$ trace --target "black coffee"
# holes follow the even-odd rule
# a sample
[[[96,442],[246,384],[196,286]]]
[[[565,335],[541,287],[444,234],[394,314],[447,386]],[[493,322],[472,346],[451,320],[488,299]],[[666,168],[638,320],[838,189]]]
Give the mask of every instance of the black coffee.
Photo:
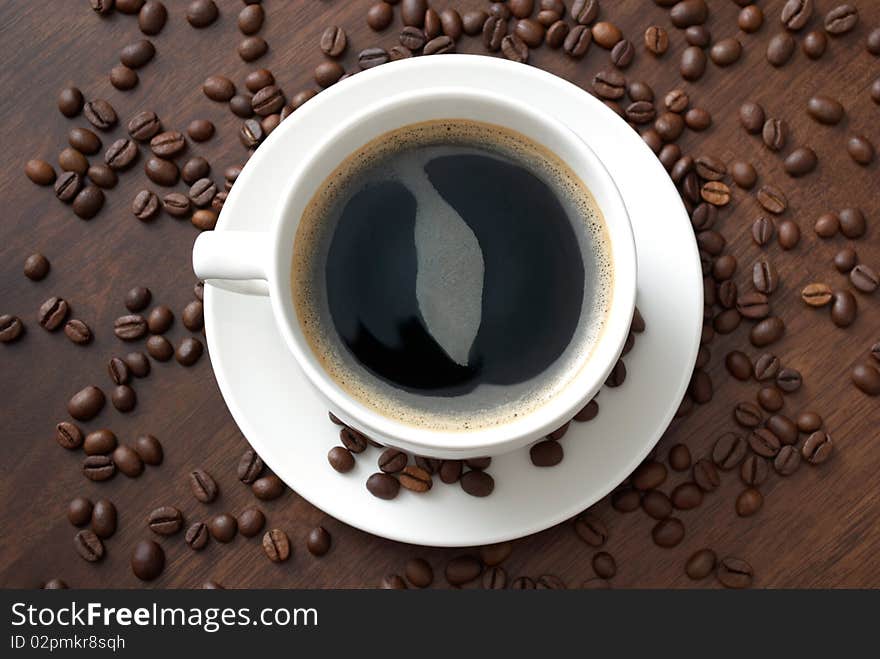
[[[604,224],[589,191],[560,160],[523,136],[495,126],[452,120],[414,125],[387,134],[355,153],[327,180],[304,214],[295,242],[291,284],[299,318],[314,353],[340,385],[380,412],[415,424],[452,429],[471,428],[508,421],[552,396],[578,371],[602,327],[610,297],[610,268]]]

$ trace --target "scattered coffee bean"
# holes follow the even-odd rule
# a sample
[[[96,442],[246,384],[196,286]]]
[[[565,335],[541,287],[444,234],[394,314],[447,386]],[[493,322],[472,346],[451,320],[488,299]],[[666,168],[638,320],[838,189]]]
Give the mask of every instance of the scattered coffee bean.
[[[727,588],[736,589],[748,588],[752,584],[753,576],[753,569],[748,563],[740,559],[731,557],[726,557],[719,562],[716,571],[716,575],[720,583]]]
[[[82,389],[73,395],[69,401],[67,407],[69,414],[75,419],[81,421],[89,421],[100,413],[105,403],[105,397],[103,392],[97,387],[91,385]]]
[[[214,22],[219,16],[219,11],[213,0],[192,0],[188,6],[186,12],[186,18],[190,25],[196,28],[203,28],[208,26]]]
[[[244,536],[249,538],[254,537],[262,530],[265,524],[265,517],[263,513],[260,509],[251,507],[245,510],[238,516],[237,521],[238,530]]]
[[[833,451],[833,442],[830,434],[822,431],[818,431],[813,433],[806,439],[802,448],[802,458],[812,465],[817,465],[825,462],[830,458]]]
[[[259,499],[265,501],[275,500],[281,496],[284,492],[285,486],[282,480],[276,474],[270,474],[259,478],[251,485],[252,493]]]
[[[309,552],[314,556],[319,557],[327,554],[331,546],[331,535],[323,526],[319,526],[312,529],[307,536],[306,545]],[[429,580],[427,585],[431,585]],[[411,575],[407,574],[408,578]]]
[[[57,424],[56,429],[55,438],[59,445],[66,449],[72,450],[80,447],[84,441],[83,433],[77,425],[70,422],[65,421]]]
[[[448,562],[445,569],[445,575],[448,582],[452,585],[462,585],[470,582],[478,578],[482,572],[482,564],[476,557],[468,555],[456,556]]]
[[[183,526],[183,515],[180,510],[172,506],[162,506],[155,509],[149,514],[147,522],[150,529],[155,533],[165,536],[173,535],[179,532]]]
[[[113,477],[116,472],[116,468],[110,456],[104,455],[93,455],[85,458],[82,467],[83,474],[90,480],[98,482],[104,481]]]
[[[328,460],[330,464],[337,472],[344,473],[348,472],[354,467],[355,461],[351,452],[346,448],[339,446],[332,448],[328,454]]]
[[[788,476],[794,473],[800,465],[801,459],[801,454],[795,446],[789,445],[784,445],[774,460],[774,468],[779,475],[784,476]]]
[[[103,558],[105,551],[103,543],[99,537],[92,531],[87,528],[78,532],[74,538],[74,545],[77,552],[82,558],[88,562],[97,562]]]
[[[765,481],[769,472],[768,461],[764,458],[754,454],[749,454],[740,465],[740,477],[743,483],[752,487],[757,487]]]
[[[880,371],[876,366],[866,363],[860,363],[855,366],[851,373],[851,377],[852,381],[860,391],[870,396],[876,396],[880,395]]]
[[[91,501],[84,497],[76,497],[69,502],[67,512],[67,517],[71,524],[75,526],[82,526],[89,522],[92,518],[93,505]]]
[[[159,544],[151,540],[142,540],[137,543],[133,550],[130,563],[133,572],[137,578],[143,581],[150,581],[154,580],[160,576],[165,566],[165,556],[164,551]]]
[[[785,32],[781,32],[773,36],[769,41],[766,52],[766,60],[773,66],[778,68],[783,66],[791,59],[796,47],[796,41],[791,35]]]
[[[219,489],[213,478],[204,469],[195,469],[189,473],[189,480],[190,488],[195,498],[202,503],[210,503],[216,499]]]
[[[683,523],[678,519],[674,517],[668,517],[668,518],[658,521],[652,530],[652,536],[654,543],[661,547],[668,548],[673,547],[679,544],[684,537],[685,533],[685,529]]]
[[[836,326],[843,328],[849,327],[855,321],[857,314],[857,303],[856,299],[852,293],[846,290],[835,290],[832,295],[831,319]]]
[[[134,445],[134,449],[145,464],[155,466],[161,464],[163,457],[163,450],[161,444],[157,438],[151,435],[147,434],[136,437]]]

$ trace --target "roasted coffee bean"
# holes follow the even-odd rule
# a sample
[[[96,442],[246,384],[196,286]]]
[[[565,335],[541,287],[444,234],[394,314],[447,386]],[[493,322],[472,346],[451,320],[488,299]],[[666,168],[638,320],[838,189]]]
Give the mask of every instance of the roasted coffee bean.
[[[880,370],[871,364],[865,363],[860,363],[855,366],[851,373],[851,378],[853,383],[862,392],[870,396],[876,396],[880,395]]]
[[[23,271],[26,277],[34,281],[39,281],[45,278],[49,272],[50,268],[49,260],[42,253],[34,253],[25,260]]]
[[[651,26],[645,31],[644,38],[645,48],[650,52],[656,56],[661,56],[668,50],[669,44],[669,39],[667,31],[663,28],[659,26]]]
[[[664,112],[659,115],[655,122],[654,127],[661,138],[664,142],[674,142],[680,137],[685,127],[684,120],[679,114],[670,112]]]
[[[75,172],[81,176],[85,175],[89,165],[88,161],[83,154],[73,148],[65,148],[60,153],[58,157],[59,166],[64,171],[70,171]]]
[[[726,432],[717,439],[712,450],[712,459],[715,465],[724,470],[729,470],[738,466],[745,456],[747,448],[746,443],[741,436],[731,432]]]
[[[219,15],[219,11],[213,0],[192,0],[188,6],[186,12],[186,19],[194,28],[203,28],[213,23]]]
[[[757,487],[765,481],[769,472],[768,461],[764,458],[754,454],[748,454],[740,466],[740,477],[743,483],[752,487]]]
[[[351,452],[342,446],[332,447],[328,454],[328,460],[331,466],[338,472],[345,473],[351,470],[354,466],[355,461]]]
[[[780,363],[777,357],[771,354],[765,353],[758,357],[755,363],[755,376],[758,381],[774,380],[779,371],[780,367]]]
[[[71,147],[82,154],[92,155],[96,153],[100,150],[102,144],[100,138],[92,131],[86,128],[80,127],[75,127],[70,130],[68,134],[68,141]]]
[[[239,31],[246,35],[253,35],[261,30],[265,17],[265,13],[261,5],[257,4],[248,4],[240,11],[237,20]]]
[[[838,36],[849,32],[857,25],[859,18],[858,10],[854,6],[847,4],[842,4],[830,10],[826,15],[824,21],[825,31],[834,36]]]
[[[641,499],[639,492],[630,488],[623,488],[612,493],[612,507],[620,512],[632,512],[639,507]]]
[[[677,113],[682,113],[687,109],[690,101],[687,93],[679,89],[674,89],[666,94],[664,98],[664,106],[669,111]]]
[[[709,181],[701,187],[700,194],[703,200],[715,206],[725,206],[731,201],[731,192],[729,187],[721,181]]]
[[[138,436],[136,439],[133,448],[144,463],[150,465],[155,466],[161,464],[163,457],[163,452],[161,444],[158,439],[150,434]]]
[[[415,492],[422,493],[430,490],[433,484],[431,474],[426,470],[416,465],[406,465],[398,476],[400,485],[409,490]]]
[[[71,118],[79,114],[83,107],[84,103],[84,99],[81,91],[75,87],[66,87],[59,92],[57,103],[60,112],[66,117]]]
[[[762,320],[751,329],[750,336],[751,344],[757,347],[764,347],[773,343],[780,339],[785,331],[785,324],[781,318],[771,316]]]
[[[833,442],[829,433],[818,431],[812,434],[806,439],[802,448],[802,455],[804,460],[813,465],[822,464],[830,458],[833,451]]]
[[[133,352],[125,356],[124,360],[135,377],[142,378],[147,376],[150,371],[150,362],[144,354],[139,352]]]
[[[107,429],[101,429],[90,432],[86,435],[83,446],[85,455],[100,455],[109,454],[118,446],[117,438],[111,430]]]
[[[785,32],[781,32],[773,36],[769,41],[766,52],[766,59],[773,67],[780,67],[785,65],[790,59],[793,54],[796,47],[796,41],[791,35]]]
[[[259,477],[263,470],[264,464],[258,455],[251,449],[247,449],[240,459],[237,468],[237,475],[239,480],[246,484],[251,484]]]
[[[561,444],[557,441],[550,439],[533,445],[530,449],[530,458],[533,465],[540,467],[548,467],[557,465],[562,461],[564,454]]]
[[[24,331],[24,326],[20,318],[8,314],[4,314],[0,316],[0,343],[10,343],[15,341],[20,338]]]
[[[379,588],[385,589],[404,590],[408,588],[403,578],[395,574],[391,574],[384,577]]]
[[[784,166],[786,173],[793,177],[801,177],[815,170],[818,163],[818,158],[814,150],[808,147],[798,147],[787,156],[784,161]]]
[[[433,581],[433,571],[429,563],[423,559],[419,558],[413,558],[406,562],[404,573],[411,584],[419,588],[425,588],[431,585]]]
[[[160,545],[153,541],[149,540],[142,540],[135,545],[130,562],[132,570],[136,577],[143,581],[151,581],[157,578],[163,571],[165,564],[165,556],[164,551]]]
[[[189,199],[196,207],[204,207],[210,205],[211,201],[217,192],[216,185],[208,178],[201,178],[193,183],[189,191]]]
[[[784,120],[771,118],[766,121],[762,130],[762,135],[763,141],[766,147],[773,151],[778,151],[784,148],[787,141],[788,129],[787,124]]]
[[[114,334],[119,338],[125,341],[130,341],[142,338],[147,332],[148,327],[147,322],[140,314],[131,314],[117,318],[114,322]]]
[[[673,506],[669,498],[663,493],[657,490],[652,490],[644,494],[641,500],[641,505],[645,512],[651,517],[658,520],[667,518],[672,514]]]
[[[512,554],[512,544],[509,542],[498,543],[484,546],[480,548],[480,557],[483,563],[487,566],[495,566],[504,562]]]
[[[117,410],[124,413],[133,410],[136,405],[136,395],[133,389],[127,385],[116,385],[111,392],[111,401]]]
[[[840,228],[840,219],[837,213],[829,212],[819,216],[814,225],[814,232],[821,238],[828,239],[834,237],[838,232]]]
[[[456,586],[465,584],[475,580],[482,574],[482,564],[476,557],[469,555],[456,556],[448,562],[445,568],[445,577],[450,584]]]
[[[635,49],[632,43],[626,39],[622,39],[611,49],[611,62],[617,67],[623,69],[628,67],[633,61],[635,54]]]
[[[181,177],[185,183],[191,185],[201,178],[206,178],[210,172],[210,163],[202,157],[197,156],[190,159],[186,162],[181,170]]]
[[[827,47],[827,38],[824,32],[819,30],[811,30],[804,38],[802,44],[802,49],[807,57],[813,60],[821,58]]]
[[[592,32],[593,40],[601,47],[610,50],[622,39],[622,31],[614,24],[607,21],[602,21],[595,23],[592,27]]]
[[[712,45],[709,52],[710,57],[715,64],[722,67],[729,66],[736,62],[740,59],[742,52],[742,44],[735,38],[726,38],[719,41]]]
[[[747,380],[751,377],[753,370],[752,362],[746,354],[740,351],[732,351],[726,356],[725,363],[728,371],[736,378],[743,381]]]
[[[74,538],[74,545],[77,552],[82,558],[88,562],[96,562],[102,559],[105,551],[103,543],[99,537],[92,531],[87,528],[78,532]]]
[[[772,458],[777,455],[781,446],[779,438],[767,428],[757,428],[751,432],[748,439],[748,443],[754,453],[765,458]]]
[[[330,549],[331,545],[331,537],[328,531],[323,526],[319,526],[312,529],[307,536],[306,545],[309,552],[314,556],[318,557],[326,555]],[[426,585],[431,585],[430,582]]]
[[[488,15],[484,10],[475,10],[473,11],[468,11],[462,14],[462,24],[464,33],[470,36],[475,36],[481,33],[483,27]]]
[[[780,414],[775,414],[768,418],[766,425],[767,429],[771,431],[779,440],[783,445],[790,445],[795,443],[798,438],[798,432],[796,424],[792,420],[785,416]]]
[[[736,589],[741,589],[749,587],[752,583],[753,577],[753,569],[748,563],[740,559],[731,557],[726,557],[719,562],[716,571],[716,575],[720,583],[727,588]]]
[[[700,404],[706,404],[711,400],[713,393],[712,382],[707,373],[697,368],[693,373],[689,388],[689,392],[695,403]]]
[[[649,460],[641,464],[632,474],[632,484],[637,490],[645,491],[658,488],[666,480],[667,472],[666,466],[659,462]]]
[[[204,324],[203,303],[198,300],[193,300],[185,307],[182,313],[182,321],[185,327],[191,331],[195,332],[201,330]],[[209,211],[196,211],[199,212],[211,212]]]
[[[165,195],[162,199],[162,206],[165,211],[173,217],[185,217],[191,212],[191,203],[189,198],[184,194],[176,192],[172,192]]]
[[[108,130],[114,126],[118,120],[115,110],[106,100],[100,99],[86,102],[83,108],[84,116],[92,125],[101,130]]]
[[[192,550],[197,551],[202,549],[207,545],[210,536],[207,525],[202,522],[195,522],[188,527],[185,534],[185,542]]]
[[[714,571],[717,559],[715,552],[707,548],[699,550],[690,556],[685,567],[685,572],[688,577],[693,580],[701,580],[705,578]]]
[[[203,142],[208,140],[215,134],[215,127],[213,123],[205,119],[195,119],[188,124],[187,129],[187,134],[194,142]]]
[[[452,8],[447,8],[440,12],[439,16],[443,34],[444,34],[457,41],[462,35],[464,31],[463,21],[461,16],[458,11]]]
[[[93,218],[102,208],[105,200],[105,196],[101,189],[95,186],[86,186],[77,194],[73,201],[72,206],[74,212],[79,218],[87,220]]]
[[[425,15],[428,9],[428,5],[427,0],[403,0],[401,6],[401,17],[405,25],[410,26],[421,27],[424,25]]]
[[[757,103],[751,102],[747,102],[740,107],[739,114],[740,122],[747,132],[754,134],[761,132],[765,123],[765,113],[763,107]]]
[[[784,368],[777,374],[776,381],[777,386],[784,391],[790,393],[798,390],[802,384],[802,376],[798,370],[791,368]]]
[[[679,544],[684,537],[685,533],[685,529],[683,523],[678,519],[674,517],[668,517],[668,518],[658,521],[652,529],[652,536],[653,540],[659,547],[670,548]]]
[[[385,473],[394,474],[400,472],[407,465],[408,457],[406,453],[392,448],[388,448],[378,457],[378,465],[381,471]]]
[[[695,162],[695,168],[700,177],[708,181],[718,181],[723,180],[727,173],[727,169],[723,161],[712,156],[699,156]]]
[[[70,422],[65,421],[57,424],[56,429],[55,438],[59,445],[66,449],[71,450],[78,448],[83,444],[84,438],[83,434],[79,427]]]
[[[693,467],[693,481],[705,492],[711,492],[718,488],[720,484],[720,479],[716,467],[710,460],[704,458],[697,461]]]
[[[211,100],[219,102],[228,102],[235,94],[235,87],[231,80],[224,76],[215,76],[217,75],[206,78],[202,86],[203,93]]]
[[[748,4],[743,7],[738,15],[737,20],[738,27],[745,33],[752,33],[756,32],[762,27],[764,20],[764,16],[763,12],[759,6],[752,4]]]
[[[285,486],[282,480],[276,474],[270,474],[259,478],[251,485],[252,491],[257,498],[264,501],[269,501],[279,498],[284,492]]]
[[[680,74],[686,80],[691,81],[695,81],[702,77],[705,71],[707,62],[706,54],[700,47],[694,46],[689,46],[684,51],[681,57],[680,66]]]
[[[592,42],[592,32],[587,26],[581,25],[575,25],[568,33],[563,42],[563,48],[566,54],[575,58],[580,58],[584,56],[588,50]]]
[[[90,328],[83,321],[76,319],[71,319],[64,325],[64,333],[72,342],[78,345],[84,345],[89,343],[93,337]]]
[[[770,262],[765,259],[761,259],[754,264],[752,277],[753,285],[757,291],[766,295],[772,294],[775,291],[778,284],[778,276],[775,268]]]
[[[28,161],[25,167],[25,173],[32,182],[38,185],[49,185],[55,182],[56,178],[56,174],[54,169],[51,164],[41,159],[33,159]]]
[[[112,143],[105,152],[104,159],[106,164],[112,169],[116,171],[124,170],[130,167],[138,157],[139,153],[137,145],[133,140],[126,138],[122,138]]]
[[[186,146],[186,141],[184,136],[180,131],[170,130],[155,135],[150,141],[150,145],[151,149],[155,155],[161,158],[172,158],[179,154]]]
[[[285,99],[282,91],[275,85],[271,84],[258,90],[251,99],[252,110],[258,115],[264,117],[279,112],[284,105]]]
[[[90,480],[98,482],[107,480],[111,478],[115,475],[116,469],[111,457],[106,455],[93,455],[85,458],[82,467],[83,474]]]
[[[610,579],[616,575],[617,571],[617,567],[616,562],[612,555],[607,552],[599,552],[592,557],[592,566],[597,576],[604,579]]]
[[[367,481],[366,486],[369,492],[378,498],[388,500],[395,498],[399,494],[400,483],[396,478],[388,474],[378,472],[370,476]]]
[[[82,526],[89,522],[92,517],[93,505],[91,501],[84,497],[76,497],[69,502],[67,512],[67,517],[71,524],[75,526]]]
[[[189,473],[189,480],[190,488],[195,498],[203,503],[210,503],[216,499],[219,489],[214,479],[204,469],[195,469]]]
[[[261,510],[257,508],[248,508],[241,513],[237,519],[237,524],[239,532],[244,536],[249,538],[257,535],[263,529],[265,522],[265,517]]]
[[[769,412],[776,412],[782,409],[784,405],[784,399],[779,389],[774,386],[767,386],[760,389],[757,395],[757,400],[760,406],[765,410]]]
[[[142,221],[148,221],[154,218],[158,214],[160,207],[160,201],[158,197],[154,192],[147,190],[141,190],[134,198],[131,208],[133,215]]]
[[[145,141],[155,136],[161,129],[161,123],[155,112],[149,111],[142,111],[137,114],[128,122],[127,127],[128,132],[131,138],[140,141]]]
[[[748,517],[757,513],[763,505],[763,496],[759,490],[750,487],[743,491],[737,498],[735,506],[737,514],[741,517]]]
[[[820,415],[811,411],[807,411],[799,414],[797,418],[796,425],[799,431],[805,433],[811,433],[817,431],[822,427],[823,421]]]
[[[231,542],[234,538],[237,532],[237,522],[234,516],[227,513],[221,513],[213,517],[208,521],[207,526],[212,537],[217,541],[225,544]]]
[[[151,156],[145,161],[144,170],[147,176],[153,183],[166,187],[174,186],[179,181],[179,170],[177,166],[174,162],[160,158]]]
[[[787,445],[782,447],[774,461],[774,468],[779,475],[784,476],[788,476],[794,473],[800,465],[801,459],[801,454],[795,446]]]
[[[461,487],[467,494],[477,497],[484,497],[490,495],[494,489],[494,479],[488,474],[481,470],[472,470],[462,474],[459,482]]]
[[[528,60],[529,52],[528,46],[516,35],[506,35],[502,41],[501,50],[503,55],[508,59],[515,62],[524,63]]]
[[[872,143],[865,137],[861,135],[854,135],[849,138],[847,142],[847,150],[851,158],[857,163],[863,166],[868,166],[873,162],[875,155],[875,149]]]
[[[105,189],[110,189],[115,187],[118,182],[118,177],[114,170],[103,164],[96,164],[90,166],[87,171],[87,175],[90,181],[100,188]]]
[[[683,510],[689,510],[697,507],[702,503],[703,497],[703,492],[695,483],[687,482],[679,485],[673,490],[670,498],[673,505],[676,509]]]
[[[754,404],[747,402],[739,402],[734,408],[733,415],[736,422],[741,426],[747,428],[754,428],[760,425],[763,420],[763,416],[759,408]],[[735,440],[729,437],[723,445],[728,448],[733,452],[737,448],[738,444]],[[725,434],[738,438],[741,443],[743,439],[732,433]],[[724,450],[718,455],[725,455]]]
[[[658,155],[658,158],[665,168],[670,171],[682,156],[681,148],[677,144],[671,143],[669,144],[665,144]],[[630,115],[632,105],[627,110],[624,115],[627,119],[636,123]],[[653,108],[651,108],[651,112],[653,115]]]
[[[877,289],[880,284],[880,276],[871,268],[864,264],[857,264],[849,273],[849,277],[852,284],[856,289],[864,293],[872,293]]]
[[[736,257],[731,254],[724,254],[715,259],[712,268],[712,275],[716,281],[721,282],[728,280],[732,277],[736,270],[737,264]]]
[[[353,453],[360,453],[367,449],[368,443],[367,438],[361,433],[353,429],[344,426],[339,433],[342,444]]]
[[[604,70],[596,74],[593,79],[592,86],[593,90],[600,98],[607,99],[618,99],[624,96],[626,92],[626,81],[622,74],[614,70]]]
[[[852,239],[857,239],[862,237],[866,231],[866,220],[862,210],[855,208],[845,208],[839,212],[841,231],[845,237]]]
[[[495,566],[497,567],[490,567],[483,572],[482,579],[482,588],[488,590],[499,590],[507,588],[507,572],[501,567]]]
[[[712,116],[708,111],[702,108],[692,108],[686,112],[684,117],[687,127],[696,132],[701,132],[709,128],[712,124]]]
[[[155,509],[149,514],[147,522],[150,529],[159,535],[168,536],[178,533],[183,528],[183,515],[180,510],[172,506],[162,506]]]
[[[148,63],[155,56],[155,47],[152,42],[146,39],[143,39],[125,46],[120,53],[120,60],[121,64],[130,69],[137,69]]]
[[[739,295],[736,306],[737,310],[743,317],[754,320],[759,320],[767,317],[770,312],[770,306],[766,295],[759,292],[750,292]]]
[[[105,403],[105,397],[102,391],[97,387],[91,385],[82,389],[73,395],[69,401],[67,407],[69,414],[75,419],[81,421],[89,421],[100,413]]]
[[[844,108],[837,100],[825,95],[817,95],[810,98],[807,105],[807,112],[812,118],[821,123],[828,125],[836,125],[841,121],[844,115]]]
[[[813,12],[813,4],[812,0],[788,0],[782,8],[781,17],[781,23],[788,29],[792,31],[797,31],[803,28],[808,22],[812,16]]]
[[[849,327],[854,322],[857,315],[857,302],[855,296],[850,292],[846,290],[835,290],[832,299],[831,318],[833,323],[837,326],[843,328]]]

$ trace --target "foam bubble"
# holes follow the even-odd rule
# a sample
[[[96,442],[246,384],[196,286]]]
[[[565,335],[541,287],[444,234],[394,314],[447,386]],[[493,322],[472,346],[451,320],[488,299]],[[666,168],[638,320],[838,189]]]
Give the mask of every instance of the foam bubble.
[[[610,241],[602,214],[586,185],[557,156],[522,135],[503,127],[467,120],[451,119],[414,124],[382,135],[356,151],[334,170],[310,201],[297,227],[291,267],[291,289],[298,320],[311,350],[328,374],[350,395],[381,414],[410,425],[451,432],[468,431],[512,422],[543,406],[569,384],[587,362],[604,327],[613,292],[613,271],[610,253]],[[418,297],[421,311],[432,333],[451,358],[461,364],[479,327],[479,292],[471,290],[461,297],[467,301],[451,309],[427,293],[438,282],[451,284],[445,294],[468,282],[482,281],[482,258],[471,230],[433,188],[418,161],[404,168],[376,167],[397,159],[403,163],[402,152],[425,147],[457,154],[469,148],[486,156],[487,151],[520,164],[553,188],[572,222],[586,261],[590,262],[580,323],[568,348],[552,367],[532,380],[516,385],[481,385],[471,393],[453,398],[434,397],[399,390],[374,376],[355,361],[335,332],[323,288],[324,267],[330,243],[344,204],[354,193],[375,181],[397,179],[415,194],[423,217],[436,212],[449,232],[442,241],[435,238],[437,214],[426,222],[415,221],[420,273],[433,271],[431,284]],[[458,244],[464,251],[456,260],[455,251],[442,246]],[[455,271],[467,273],[456,281]]]

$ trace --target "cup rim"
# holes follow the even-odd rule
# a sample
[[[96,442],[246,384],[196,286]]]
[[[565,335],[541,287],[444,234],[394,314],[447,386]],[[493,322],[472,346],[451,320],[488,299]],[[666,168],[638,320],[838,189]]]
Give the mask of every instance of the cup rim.
[[[414,90],[392,96],[363,108],[341,123],[306,156],[291,177],[275,209],[269,277],[270,298],[274,317],[288,347],[310,382],[342,418],[367,435],[430,451],[493,455],[514,449],[541,438],[570,420],[600,389],[620,355],[635,305],[637,265],[634,238],[628,212],[616,184],[604,164],[586,142],[566,125],[549,115],[495,93],[465,88],[444,86]],[[603,189],[603,201],[599,205],[608,232],[614,272],[612,299],[601,335],[585,364],[601,364],[600,377],[583,367],[553,398],[519,419],[491,427],[460,431],[438,430],[411,425],[384,415],[360,402],[338,385],[320,365],[308,344],[297,331],[298,319],[290,301],[289,281],[295,231],[301,216],[290,209],[298,201],[308,203],[318,186],[310,186],[304,193],[301,189],[307,173],[316,169],[332,143],[392,108],[440,99],[489,103],[520,116],[574,145],[585,162],[578,165],[590,172],[588,188],[595,198],[597,186]],[[346,157],[391,128],[357,138],[359,144],[347,149]],[[526,136],[548,150],[543,140],[533,135]],[[617,339],[615,348],[607,347],[611,336]],[[291,240],[284,240],[285,230],[292,231]],[[508,127],[504,121],[487,121],[503,127]],[[330,166],[330,173],[339,164],[339,160]],[[326,180],[327,171],[316,185]],[[607,348],[599,354],[604,342]]]

